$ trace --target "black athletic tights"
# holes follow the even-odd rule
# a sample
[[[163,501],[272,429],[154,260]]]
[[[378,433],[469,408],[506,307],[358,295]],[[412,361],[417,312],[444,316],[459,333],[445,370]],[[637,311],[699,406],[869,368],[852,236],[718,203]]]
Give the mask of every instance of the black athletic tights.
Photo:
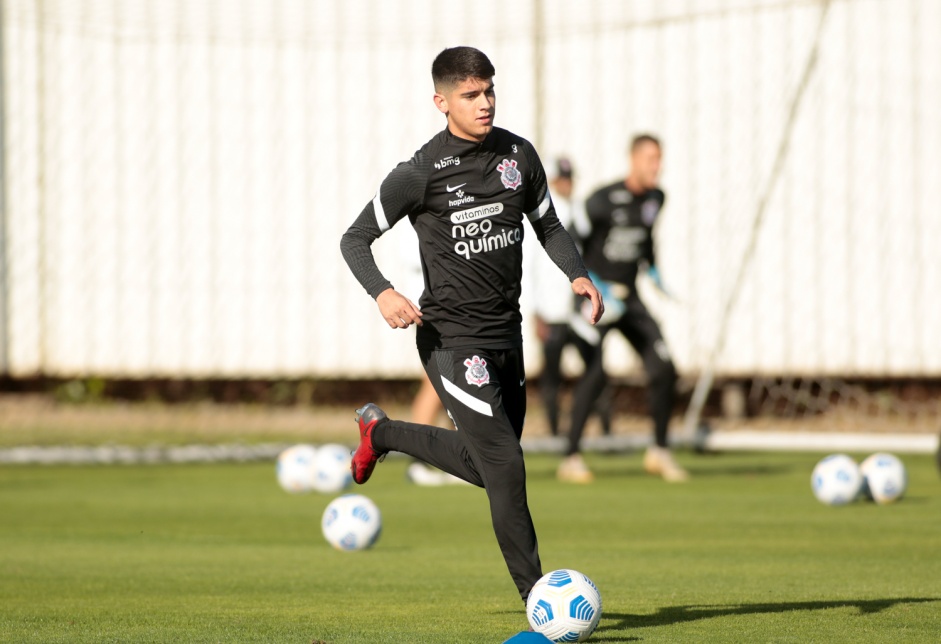
[[[560,408],[559,401],[559,394],[562,382],[561,360],[565,346],[570,344],[576,347],[586,368],[590,364],[594,354],[594,347],[587,341],[580,337],[566,324],[548,324],[548,336],[543,344],[544,365],[539,380],[540,393],[547,417],[551,434],[556,437],[559,433]],[[611,390],[606,386],[597,398],[594,408],[601,419],[603,434],[611,434]]]
[[[668,447],[668,425],[675,401],[676,371],[656,321],[652,318],[640,298],[633,294],[625,301],[626,312],[611,326],[600,329],[602,337],[611,327],[620,331],[641,357],[648,379],[648,398],[649,410],[653,421],[655,443],[661,447]],[[596,346],[585,372],[575,389],[569,440],[569,454],[577,453],[586,421],[598,397],[605,388],[608,381],[603,366],[602,341]]]

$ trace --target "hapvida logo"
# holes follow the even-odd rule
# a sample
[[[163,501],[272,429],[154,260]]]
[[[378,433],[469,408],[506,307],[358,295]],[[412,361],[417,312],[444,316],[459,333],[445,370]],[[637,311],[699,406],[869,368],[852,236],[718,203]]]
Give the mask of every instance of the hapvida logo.
[[[448,204],[450,207],[454,207],[462,205],[466,203],[471,203],[475,200],[474,196],[465,194],[465,191],[461,190],[457,190],[454,195],[458,198],[454,200],[449,200]]]

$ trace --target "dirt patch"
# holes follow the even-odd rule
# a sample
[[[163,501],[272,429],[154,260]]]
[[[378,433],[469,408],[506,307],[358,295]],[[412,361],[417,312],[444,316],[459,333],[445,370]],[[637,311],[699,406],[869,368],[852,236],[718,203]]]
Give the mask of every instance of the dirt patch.
[[[169,445],[247,443],[334,442],[353,444],[357,440],[354,405],[344,401],[333,404],[298,404],[290,406],[240,402],[228,404],[210,401],[179,403],[109,400],[90,403],[66,403],[47,393],[7,393],[0,396],[0,447],[28,445]],[[736,422],[713,417],[709,422],[715,429],[732,430],[741,428],[775,430],[886,433],[937,433],[941,427],[938,413],[873,415],[857,409],[837,409],[823,413],[787,418],[772,416],[751,416]],[[643,395],[643,387],[621,391],[615,398],[612,434],[645,434],[650,431],[650,422],[643,412],[643,403],[635,404],[632,400]],[[536,392],[530,392],[525,437],[548,436],[548,424]],[[408,419],[410,412],[407,396],[393,395],[387,399],[377,398],[390,417]],[[584,435],[589,437],[601,434],[600,423],[592,417]],[[686,400],[681,400],[674,421],[674,431],[679,431]],[[567,395],[562,404],[564,420],[570,401]],[[443,415],[438,419],[441,426],[450,426],[447,417]]]

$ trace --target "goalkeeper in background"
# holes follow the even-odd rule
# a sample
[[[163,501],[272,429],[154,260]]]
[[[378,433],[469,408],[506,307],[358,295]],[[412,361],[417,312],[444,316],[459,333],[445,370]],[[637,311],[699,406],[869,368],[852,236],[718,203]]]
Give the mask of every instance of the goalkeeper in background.
[[[597,328],[584,323],[573,328],[595,347],[591,360],[574,393],[568,455],[559,468],[559,479],[575,482],[590,482],[591,474],[581,457],[579,446],[585,423],[599,395],[606,386],[602,347],[605,334],[611,327],[620,331],[641,357],[648,378],[649,410],[653,420],[654,444],[647,450],[644,460],[645,470],[672,482],[686,481],[689,475],[674,459],[668,445],[668,426],[675,401],[676,370],[657,323],[648,312],[636,289],[636,277],[643,266],[660,291],[664,291],[655,260],[653,230],[665,200],[664,192],[658,186],[662,151],[659,139],[649,134],[634,136],[630,146],[631,169],[626,178],[599,189],[589,197],[586,207],[591,230],[585,239],[583,250],[584,262],[605,300],[606,310]]]

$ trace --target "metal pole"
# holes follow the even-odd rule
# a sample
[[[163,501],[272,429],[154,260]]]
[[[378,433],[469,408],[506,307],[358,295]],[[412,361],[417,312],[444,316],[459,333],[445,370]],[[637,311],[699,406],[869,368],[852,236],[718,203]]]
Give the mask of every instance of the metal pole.
[[[8,268],[9,256],[7,228],[6,175],[6,149],[5,132],[6,118],[5,99],[6,95],[5,88],[6,77],[4,48],[5,44],[4,31],[6,22],[5,18],[6,4],[2,3],[0,7],[0,374],[8,374],[10,370],[8,348],[9,343],[8,320],[8,305],[9,273]]]
[[[544,9],[543,0],[533,0],[533,50],[534,60],[533,67],[534,79],[533,83],[534,93],[533,131],[532,142],[537,151],[541,151],[544,140],[544,113],[543,104],[545,100],[544,93],[545,86],[544,81],[544,68],[543,63],[545,55],[544,20]]]
[[[684,429],[687,437],[693,437],[701,419],[702,411],[714,380],[716,364],[724,349],[727,338],[727,327],[752,261],[768,206],[789,155],[791,135],[807,88],[816,69],[823,30],[832,0],[826,0],[822,6],[814,42],[805,65],[802,76],[794,93],[773,164],[754,216],[749,239],[723,309],[717,335],[705,367],[697,383],[684,420]]]
[[[47,313],[48,303],[49,280],[47,238],[48,223],[47,218],[46,166],[47,162],[46,145],[47,126],[46,121],[46,67],[45,46],[46,33],[44,21],[45,15],[45,0],[37,0],[36,18],[37,22],[36,39],[37,72],[36,85],[37,110],[36,119],[37,173],[36,177],[37,191],[36,213],[37,221],[37,269],[38,273],[37,290],[37,342],[38,356],[36,371],[41,375],[46,373],[47,366],[49,330]]]

